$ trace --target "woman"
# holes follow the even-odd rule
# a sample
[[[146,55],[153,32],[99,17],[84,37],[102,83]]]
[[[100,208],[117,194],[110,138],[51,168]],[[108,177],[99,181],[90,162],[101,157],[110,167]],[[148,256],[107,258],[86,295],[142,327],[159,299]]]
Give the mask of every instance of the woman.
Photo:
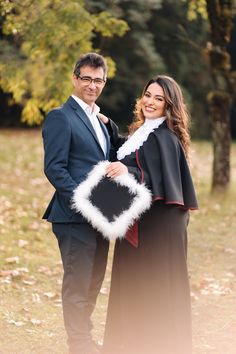
[[[130,172],[141,182],[145,183],[152,191],[153,202],[151,207],[132,228],[124,240],[116,242],[113,265],[111,286],[103,350],[103,354],[191,354],[191,320],[190,297],[186,258],[187,252],[187,227],[189,216],[189,209],[197,209],[197,203],[190,173],[187,162],[190,139],[188,131],[189,117],[183,99],[180,87],[172,78],[165,76],[160,76],[148,82],[143,91],[142,97],[137,101],[134,121],[129,128],[130,135],[126,142],[119,148],[120,138],[111,134],[112,141],[118,150],[117,157],[119,161],[111,163],[107,170],[107,175],[112,178],[124,173]],[[107,124],[108,130],[112,132],[108,118],[103,117],[103,121]]]

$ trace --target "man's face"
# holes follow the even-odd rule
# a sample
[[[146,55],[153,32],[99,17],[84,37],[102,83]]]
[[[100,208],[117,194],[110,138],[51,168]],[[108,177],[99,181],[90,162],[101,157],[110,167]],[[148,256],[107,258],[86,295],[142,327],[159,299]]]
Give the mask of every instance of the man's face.
[[[80,73],[78,79],[74,74],[73,77],[73,81],[74,89],[73,94],[80,98],[81,99],[90,106],[94,106],[93,105],[101,93],[105,84],[104,77],[104,72],[102,67],[96,68],[95,68],[88,66],[84,66],[80,68]],[[91,79],[95,80],[96,81],[91,81]]]

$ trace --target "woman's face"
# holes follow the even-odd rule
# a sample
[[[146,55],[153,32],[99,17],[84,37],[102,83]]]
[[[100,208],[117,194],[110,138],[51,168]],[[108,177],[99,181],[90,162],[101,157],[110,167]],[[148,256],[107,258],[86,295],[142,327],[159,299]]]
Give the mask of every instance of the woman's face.
[[[153,119],[161,117],[165,115],[165,108],[166,104],[162,87],[159,84],[155,83],[151,83],[153,84],[149,85],[146,91],[142,97],[141,100],[141,108],[145,118],[149,119]]]

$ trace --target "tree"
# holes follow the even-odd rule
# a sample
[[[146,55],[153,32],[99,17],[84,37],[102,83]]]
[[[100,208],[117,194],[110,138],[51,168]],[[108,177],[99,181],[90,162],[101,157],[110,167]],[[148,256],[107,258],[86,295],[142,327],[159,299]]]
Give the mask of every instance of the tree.
[[[41,123],[45,112],[58,105],[67,97],[71,90],[70,78],[73,66],[78,57],[82,53],[99,49],[93,49],[92,40],[95,33],[100,33],[102,37],[122,36],[128,29],[126,22],[116,18],[105,11],[94,14],[89,13],[85,8],[84,0],[17,0],[13,2],[6,0],[0,0],[0,22],[2,38],[0,42],[0,86],[6,92],[12,93],[14,102],[23,104],[22,119],[29,124]],[[110,77],[115,74],[115,62],[108,57]]]
[[[161,0],[152,1],[134,0],[127,1],[121,0],[117,0],[113,2],[109,0],[105,0],[101,2],[94,0],[87,0],[86,5],[90,12],[97,13],[106,9],[113,15],[127,21],[130,29],[122,38],[114,37],[106,39],[102,38],[99,34],[95,36],[93,40],[96,47],[102,48],[103,52],[111,54],[117,64],[117,71],[115,77],[107,84],[99,103],[106,114],[115,119],[120,126],[126,128],[133,116],[132,111],[134,107],[137,96],[140,95],[144,85],[152,76],[164,71],[165,66],[161,57],[156,50],[154,43],[154,35],[149,31],[148,23],[153,10],[161,6]]]
[[[210,134],[210,124],[209,120],[205,118],[207,114],[207,107],[206,96],[212,85],[209,75],[208,59],[206,53],[205,46],[208,36],[208,22],[203,17],[199,16],[193,21],[189,21],[187,17],[188,9],[188,5],[184,2],[177,2],[174,0],[164,0],[161,8],[154,10],[149,22],[149,30],[153,33],[155,48],[161,56],[166,66],[166,73],[175,78],[181,86],[184,92],[192,118],[191,131],[191,136],[199,138],[209,138]]]
[[[209,54],[212,76],[214,85],[214,89],[209,93],[208,98],[212,122],[212,131],[214,156],[213,167],[212,190],[226,189],[230,181],[230,148],[231,144],[230,121],[230,113],[235,93],[235,86],[236,82],[231,71],[230,59],[230,55],[228,51],[232,27],[233,13],[233,1],[227,0],[222,1],[211,0],[207,0],[207,8],[208,16],[211,28],[211,44],[209,48]]]
[[[228,187],[230,180],[230,148],[231,144],[230,123],[230,113],[235,93],[236,74],[231,71],[230,56],[228,49],[233,23],[233,14],[235,7],[233,0],[198,0],[198,2],[190,0],[190,9],[193,13],[201,8],[201,11],[204,15],[204,5],[207,14],[210,26],[210,33],[211,41],[208,45],[208,51],[210,68],[213,84],[213,88],[208,95],[209,110],[211,115],[212,127],[213,149],[214,155],[213,166],[212,191],[217,191],[224,190]]]
[[[155,1],[132,0],[128,1],[120,0],[113,2],[106,0],[99,2],[95,0],[87,0],[86,5],[89,11],[95,13],[106,9],[113,15],[126,20],[131,29],[121,39],[116,37],[107,39],[101,38],[98,34],[93,38],[94,45],[113,57],[117,63],[117,71],[115,77],[107,84],[99,103],[103,111],[117,121],[123,129],[131,121],[136,98],[141,92],[144,85],[150,78],[162,73],[171,75],[180,83],[185,92],[190,110],[193,112],[192,117],[191,134],[196,137],[208,138],[210,134],[210,125],[209,120],[205,118],[207,114],[206,96],[211,86],[211,80],[208,74],[208,63],[205,48],[208,26],[207,21],[199,16],[196,21],[188,21],[187,16],[188,5],[183,2],[179,2],[175,0]]]

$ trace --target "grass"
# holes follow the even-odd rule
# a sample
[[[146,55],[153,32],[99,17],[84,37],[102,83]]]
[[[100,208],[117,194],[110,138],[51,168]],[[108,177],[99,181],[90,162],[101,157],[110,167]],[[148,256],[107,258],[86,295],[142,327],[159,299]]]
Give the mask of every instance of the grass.
[[[41,220],[43,212],[52,195],[53,191],[43,174],[43,152],[39,130],[27,131],[2,130],[0,134],[0,162],[1,166],[0,183],[0,354],[67,354],[66,340],[63,323],[60,293],[62,270],[58,248],[49,224]],[[192,169],[200,205],[200,211],[192,212],[189,228],[189,269],[191,284],[193,316],[194,354],[206,353],[223,354],[232,354],[236,352],[235,276],[236,272],[236,158],[236,144],[232,148],[232,176],[231,187],[227,193],[211,195],[210,188],[212,156],[211,145],[206,142],[195,142],[193,146]],[[105,279],[94,316],[95,327],[94,335],[97,340],[102,340],[108,295],[112,253],[112,246]]]
[[[236,207],[235,203],[236,197],[236,190],[235,186],[236,178],[236,161],[235,157],[236,149],[235,143],[232,148],[231,159],[231,186],[226,193],[210,194],[211,169],[212,161],[211,147],[208,143],[194,144],[193,165],[193,173],[195,178],[200,204],[200,210],[192,215],[189,231],[190,236],[189,249],[189,267],[191,279],[193,310],[193,323],[194,343],[195,353],[231,354],[236,353],[236,341],[235,337],[236,323],[235,302],[236,298],[235,294],[236,286],[235,280],[236,270]]]

